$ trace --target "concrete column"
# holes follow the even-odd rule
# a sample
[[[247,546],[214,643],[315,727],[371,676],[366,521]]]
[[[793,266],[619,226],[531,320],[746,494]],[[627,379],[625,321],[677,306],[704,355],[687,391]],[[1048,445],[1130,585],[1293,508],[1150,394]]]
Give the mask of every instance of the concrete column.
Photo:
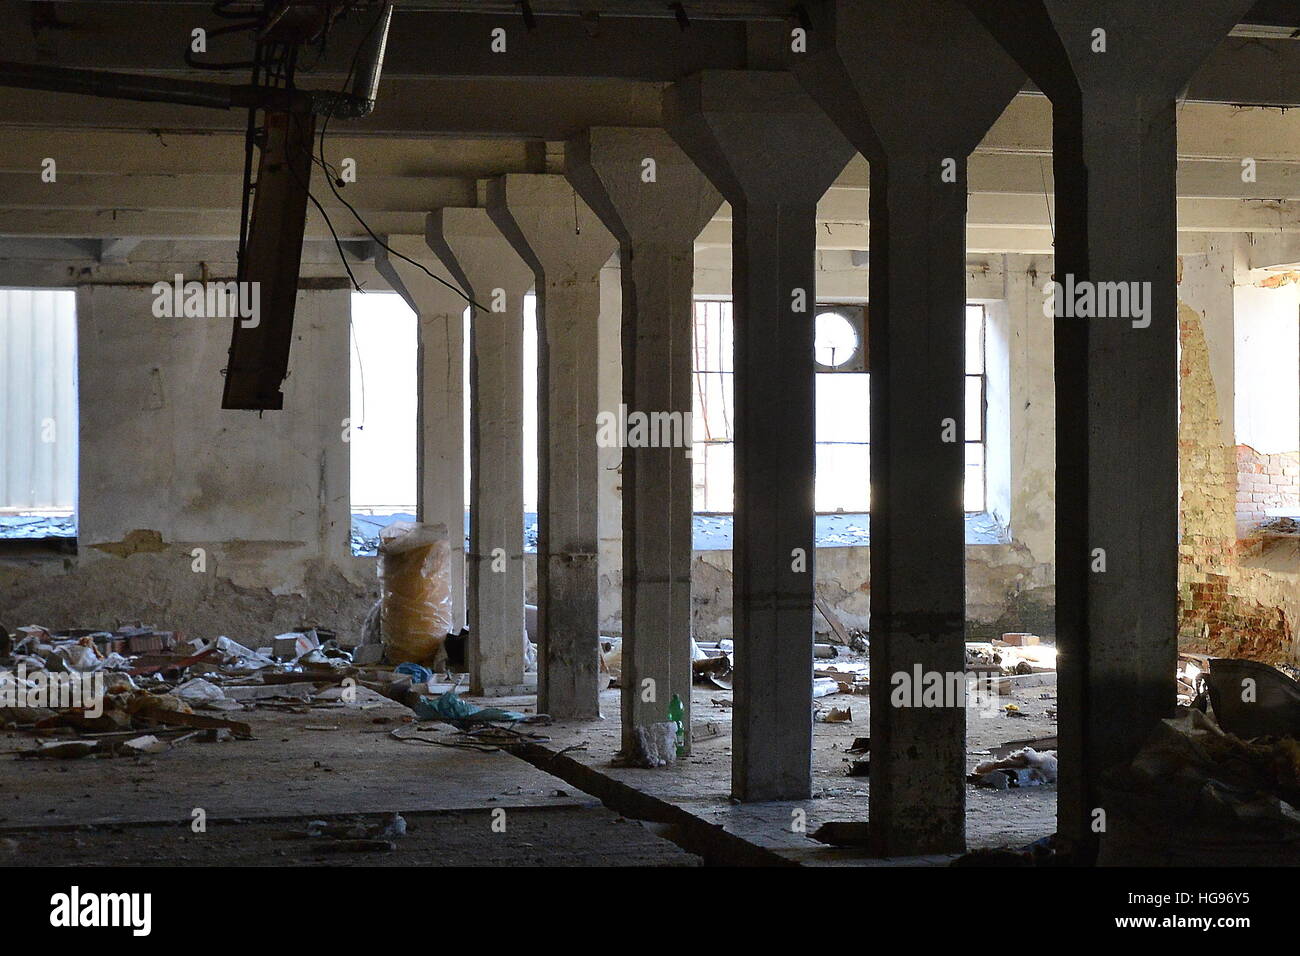
[[[635,727],[665,720],[673,693],[684,701],[688,728],[692,677],[691,653],[692,463],[689,449],[691,421],[694,239],[721,205],[721,196],[663,130],[596,128],[576,137],[566,145],[566,169],[569,180],[619,241],[622,282],[622,402],[629,416],[639,412],[653,422],[667,420],[676,433],[651,430],[647,438],[654,447],[625,447],[622,456],[622,726],[624,751],[631,752]],[[621,422],[620,408],[602,408],[601,413]]]
[[[1095,291],[1113,282],[1142,297],[1104,315],[1077,315],[1064,290],[1057,295],[1067,309],[1056,320],[1057,454],[1057,620],[1060,678],[1060,834],[1084,862],[1093,856],[1109,810],[1101,794],[1103,772],[1130,759],[1158,719],[1171,713],[1175,694],[1178,482],[1177,439],[1176,100],[1199,65],[1252,5],[1251,0],[1176,0],[1156,6],[1104,0],[1084,6],[1052,0],[965,0],[1053,101],[1056,199],[1056,281]]]
[[[944,687],[958,686],[965,671],[964,411],[967,158],[1023,84],[1025,74],[957,0],[919,0],[908,5],[837,1],[815,9],[809,54],[792,59],[801,82],[870,162],[870,319],[869,323],[871,471],[871,832],[876,851],[888,856],[961,851],[965,842],[965,695],[945,697],[942,706],[921,706],[919,681],[937,676]]]
[[[597,385],[594,363],[600,305],[599,271],[615,250],[615,240],[562,176],[512,174],[489,181],[487,197],[490,217],[534,273],[537,293],[538,355],[539,531],[538,564],[539,622],[539,709],[558,719],[599,718],[598,673]]]
[[[815,219],[817,202],[854,154],[851,145],[787,73],[708,71],[679,82],[665,92],[664,115],[670,134],[731,203],[733,215],[733,310],[735,333],[735,500],[734,557],[735,711],[733,721],[732,793],[743,801],[806,799],[811,795],[812,675],[815,431],[813,351],[815,301]]]
[[[524,691],[523,461],[523,365],[524,299],[533,284],[533,272],[519,257],[482,208],[444,208],[429,215],[427,241],[456,279],[484,309],[473,309],[470,331],[470,551],[467,557],[469,622],[468,661],[471,693],[496,697]]]
[[[416,266],[380,249],[376,254],[375,267],[418,315],[417,381],[419,390],[417,420],[417,461],[420,470],[417,485],[417,514],[421,522],[447,524],[451,552],[453,627],[456,631],[465,625],[464,474],[465,464],[464,441],[463,335],[465,299],[457,290],[455,277],[434,257],[423,236],[389,236],[385,240],[394,250],[410,257],[452,286],[441,284]]]

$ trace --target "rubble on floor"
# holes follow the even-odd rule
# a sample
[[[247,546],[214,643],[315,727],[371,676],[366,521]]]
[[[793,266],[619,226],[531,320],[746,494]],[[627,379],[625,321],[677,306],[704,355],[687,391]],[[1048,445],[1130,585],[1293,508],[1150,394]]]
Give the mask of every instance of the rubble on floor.
[[[1210,705],[1219,724],[1226,731],[1247,738],[1266,736],[1294,738],[1300,736],[1300,683],[1279,668],[1253,660],[1216,658],[1210,660],[1205,680]]]
[[[80,629],[57,630],[35,625],[0,631],[0,726],[31,740],[29,745],[12,752],[20,759],[59,759],[160,755],[178,745],[252,739],[252,730],[239,716],[254,710],[277,710],[301,714],[347,707],[356,701],[358,686],[367,688],[411,708],[410,723],[438,721],[483,750],[485,727],[546,722],[546,716],[471,704],[456,695],[462,674],[439,686],[431,669],[414,663],[358,665],[329,630],[309,626],[271,637],[255,649],[223,635],[214,641],[186,640],[178,633],[137,624],[108,630]],[[487,749],[539,738],[516,731],[513,736],[498,734]]]
[[[998,790],[1036,786],[1056,783],[1058,772],[1057,754],[1055,750],[1039,751],[1027,747],[1005,756],[982,762],[974,770],[967,779],[976,785]]]
[[[1211,716],[1195,708],[1181,708],[1177,717],[1163,720],[1130,764],[1104,773],[1106,806],[1110,808],[1110,820],[1102,841],[1103,860],[1110,863],[1197,862],[1201,865],[1300,861],[1300,742],[1293,736],[1244,739],[1225,730]]]

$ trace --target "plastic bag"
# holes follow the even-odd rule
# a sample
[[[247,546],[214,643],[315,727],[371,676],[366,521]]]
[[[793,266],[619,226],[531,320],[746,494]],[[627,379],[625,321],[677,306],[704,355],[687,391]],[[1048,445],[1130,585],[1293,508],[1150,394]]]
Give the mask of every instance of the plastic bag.
[[[450,546],[445,525],[408,522],[396,522],[382,529],[380,535],[378,572],[381,586],[381,634],[389,661],[432,664],[440,654],[447,634],[453,630],[450,579]]]

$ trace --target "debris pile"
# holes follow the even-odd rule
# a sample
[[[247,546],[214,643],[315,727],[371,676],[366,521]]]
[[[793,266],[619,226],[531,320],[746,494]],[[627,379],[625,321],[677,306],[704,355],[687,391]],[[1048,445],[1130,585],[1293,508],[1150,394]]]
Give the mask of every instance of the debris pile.
[[[1181,708],[1178,717],[1162,720],[1136,757],[1127,765],[1104,774],[1111,820],[1102,842],[1103,862],[1118,864],[1185,863],[1228,865],[1235,863],[1300,863],[1300,744],[1294,735],[1245,739],[1225,730],[1213,717],[1195,708]]]
[[[1055,750],[1039,751],[1026,747],[1006,756],[980,763],[966,779],[977,785],[999,790],[1037,786],[1057,783],[1057,754]]]
[[[256,650],[223,636],[214,641],[186,640],[177,632],[136,624],[109,630],[78,629],[56,630],[36,625],[21,627],[0,639],[0,725],[31,736],[35,746],[18,751],[19,758],[73,758],[91,756],[139,756],[163,753],[185,741],[218,742],[252,737],[248,723],[223,714],[263,707],[338,706],[341,682],[357,672],[331,632],[309,627],[273,638],[269,647]]]

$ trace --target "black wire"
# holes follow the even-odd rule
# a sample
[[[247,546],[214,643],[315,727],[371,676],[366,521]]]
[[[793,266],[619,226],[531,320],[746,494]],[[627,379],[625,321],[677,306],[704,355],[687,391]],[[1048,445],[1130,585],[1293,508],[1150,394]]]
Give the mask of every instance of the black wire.
[[[311,191],[308,185],[304,183],[294,166],[293,162],[287,159],[285,164],[301,188],[305,190],[308,197],[320,212],[332,236],[342,263],[355,290],[363,293],[365,291],[357,280],[348,262],[340,239],[327,211]]]
[[[394,249],[381,239],[352,205],[341,194],[332,175],[327,175],[327,181],[336,199],[343,204],[377,244],[389,253],[417,267],[428,276],[457,294],[474,308],[483,312],[489,311],[454,284],[442,279],[418,261]],[[346,91],[353,75],[361,53],[382,18],[377,16],[355,50],[346,77],[338,95],[343,95]],[[334,104],[332,103],[325,117],[319,136],[319,160],[322,167],[328,172],[330,168],[325,158],[324,141],[329,122],[333,118]]]

